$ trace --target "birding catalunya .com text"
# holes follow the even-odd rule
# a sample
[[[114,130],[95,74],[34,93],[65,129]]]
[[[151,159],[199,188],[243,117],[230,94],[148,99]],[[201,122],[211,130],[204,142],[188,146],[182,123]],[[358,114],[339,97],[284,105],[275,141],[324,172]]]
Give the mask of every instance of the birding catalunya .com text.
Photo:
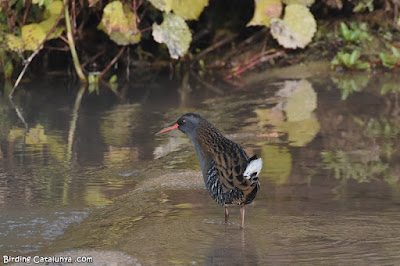
[[[60,263],[93,263],[93,258],[90,256],[75,256],[77,257],[69,256],[15,256],[8,256],[4,255],[3,257],[2,255],[2,260],[3,264],[19,263],[34,264]]]

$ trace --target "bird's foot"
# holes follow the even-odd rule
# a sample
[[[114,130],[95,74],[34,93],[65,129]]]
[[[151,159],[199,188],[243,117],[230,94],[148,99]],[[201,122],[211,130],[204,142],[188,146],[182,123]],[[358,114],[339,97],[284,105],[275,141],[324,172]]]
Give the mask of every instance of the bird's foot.
[[[246,205],[242,204],[240,209],[241,219],[241,223],[240,228],[243,229],[244,229],[244,224],[245,210],[245,206]]]
[[[228,222],[229,216],[228,208],[226,207],[224,207],[225,220],[225,224],[229,223]]]

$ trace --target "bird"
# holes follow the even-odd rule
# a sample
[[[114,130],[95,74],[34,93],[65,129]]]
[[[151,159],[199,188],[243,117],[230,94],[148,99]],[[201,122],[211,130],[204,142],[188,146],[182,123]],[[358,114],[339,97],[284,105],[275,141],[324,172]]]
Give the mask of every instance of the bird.
[[[200,115],[195,113],[187,113],[182,116],[175,122],[157,132],[157,135],[173,130],[179,130],[188,136],[194,144],[201,169],[206,189],[210,195],[216,202],[224,207],[225,224],[228,223],[229,216],[228,207],[239,204],[240,208],[241,219],[240,228],[244,229],[245,206],[251,203],[255,198],[257,193],[260,189],[259,175],[262,168],[262,158],[257,158],[257,154],[250,158],[241,146],[226,137],[212,124]]]

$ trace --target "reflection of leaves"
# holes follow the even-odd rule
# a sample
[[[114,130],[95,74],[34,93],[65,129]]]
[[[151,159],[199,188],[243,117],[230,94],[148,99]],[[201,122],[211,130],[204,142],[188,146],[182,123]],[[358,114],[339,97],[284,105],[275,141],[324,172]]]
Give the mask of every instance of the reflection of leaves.
[[[268,125],[279,126],[284,120],[285,119],[284,114],[279,108],[275,108],[269,109],[270,108],[264,109],[258,109],[258,108],[253,111],[256,113],[258,120],[258,125],[262,128]]]
[[[311,84],[306,80],[299,80],[301,81],[289,82],[285,82],[285,87],[281,90],[286,90],[286,87],[292,88],[295,87],[294,91],[289,95],[287,97],[287,103],[284,109],[289,122],[299,121],[310,118],[312,113],[316,109],[317,103],[317,97],[315,92]]]
[[[302,80],[298,81],[285,81],[283,88],[278,91],[277,96],[284,97],[284,101],[282,104],[288,121],[286,121],[276,125],[278,129],[288,133],[289,137],[289,144],[292,146],[304,146],[310,142],[320,130],[320,125],[318,120],[313,113],[317,106],[317,96],[311,84],[306,80]],[[271,112],[268,114],[273,114],[276,112]]]
[[[54,135],[50,135],[46,134],[44,128],[41,124],[37,124],[34,128],[30,128],[28,132],[26,133],[25,129],[17,128],[10,130],[8,134],[8,141],[11,142],[16,142],[14,141],[23,142],[24,140],[24,144],[28,145],[27,148],[28,151],[43,151],[46,149],[48,150],[52,158],[56,159],[59,163],[65,161],[66,148],[66,144],[61,136]]]
[[[261,152],[261,156],[263,159],[263,167],[261,175],[267,176],[271,180],[277,184],[282,184],[286,183],[290,175],[292,167],[292,159],[291,155],[289,151],[286,147],[281,147],[274,145],[264,145]]]
[[[44,128],[42,125],[39,124],[35,126],[37,127],[31,128],[26,136],[25,143],[29,145],[41,145],[47,143],[47,136],[45,135]]]
[[[22,138],[24,135],[25,130],[23,129],[18,128],[16,129],[11,129],[8,134],[8,142],[12,142],[16,140],[17,139]]]
[[[47,138],[47,146],[52,157],[56,159],[59,162],[65,162],[67,153],[66,151],[67,149],[67,145],[64,140],[61,136],[53,135],[48,135]]]
[[[131,137],[132,131],[136,125],[136,119],[138,118],[141,106],[138,104],[128,104],[126,105],[119,105],[114,108],[114,110],[105,115],[102,122],[101,127],[101,132],[104,138],[106,144],[114,146],[126,146]]]
[[[383,85],[381,89],[381,93],[382,95],[386,95],[388,93],[399,93],[400,91],[400,84],[396,82],[389,83],[389,82]]]
[[[138,160],[139,152],[138,148],[132,147],[121,147],[109,146],[109,150],[105,153],[104,164],[110,168],[114,166],[123,164],[125,165],[129,163],[130,162]]]
[[[190,43],[192,39],[192,35],[189,28],[184,19],[172,13],[168,13],[170,14],[164,15],[164,21],[158,26],[155,22],[153,25],[153,36],[155,41],[159,43],[164,43],[167,45],[171,58],[176,59],[185,55],[189,48]]]
[[[389,138],[394,138],[400,135],[400,123],[398,119],[388,120],[388,119],[384,117],[378,120],[373,118],[371,118],[366,124],[366,126],[365,131],[368,136],[375,137],[380,136],[378,137]]]
[[[371,118],[366,122],[364,122],[365,132],[366,135],[375,139],[381,143],[381,148],[387,157],[387,158],[391,158],[391,157],[396,151],[394,147],[395,145],[395,141],[400,135],[400,122],[397,118],[393,119],[388,119],[384,117],[380,119]]]
[[[307,119],[300,121],[283,123],[279,128],[288,133],[288,140],[290,145],[296,147],[301,147],[306,145],[313,140],[318,133],[320,129],[320,125],[318,119],[314,116]]]
[[[307,80],[301,80],[299,81],[286,81],[281,89],[275,94],[281,98],[278,105],[271,109],[256,109],[255,112],[260,122],[259,123],[260,127],[264,127],[266,125],[274,125],[278,131],[286,132],[288,135],[289,145],[298,147],[299,146],[304,146],[311,142],[321,128],[318,120],[313,113],[317,106],[317,95],[312,86]],[[286,116],[285,120],[284,112]]]
[[[348,180],[353,179],[359,182],[370,182],[374,175],[379,175],[383,174],[386,176],[390,174],[389,169],[389,164],[376,159],[371,158],[368,151],[349,152],[343,151],[322,151],[321,154],[325,169],[329,169],[334,171],[335,179],[341,179]]]
[[[343,75],[345,76],[332,78],[332,80],[337,86],[341,91],[341,99],[345,101],[348,97],[348,96],[355,92],[359,92],[363,90],[367,85],[369,81],[369,75]]]

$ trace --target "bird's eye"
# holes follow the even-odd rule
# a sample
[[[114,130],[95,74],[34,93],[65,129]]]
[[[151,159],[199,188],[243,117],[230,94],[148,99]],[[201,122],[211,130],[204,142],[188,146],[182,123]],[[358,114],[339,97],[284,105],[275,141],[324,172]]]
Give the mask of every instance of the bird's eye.
[[[181,124],[185,124],[186,121],[183,119],[182,121],[181,119]]]

